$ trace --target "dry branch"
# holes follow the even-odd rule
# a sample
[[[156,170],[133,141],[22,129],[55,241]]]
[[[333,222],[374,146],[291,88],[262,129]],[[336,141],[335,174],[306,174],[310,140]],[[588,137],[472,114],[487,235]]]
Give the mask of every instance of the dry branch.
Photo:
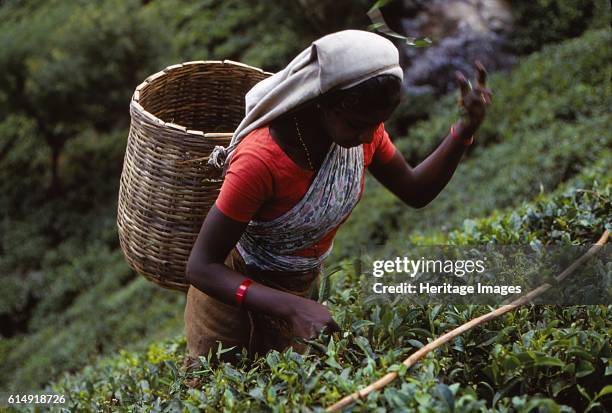
[[[506,305],[479,317],[473,319],[443,335],[420,349],[402,362],[409,369],[428,353],[467,331],[477,326],[515,309],[519,306],[524,305],[534,298],[540,295],[553,286],[550,284],[546,283],[529,292],[523,296]],[[392,372],[387,374],[375,382],[342,399],[326,409],[326,411],[331,412],[337,411],[346,407],[352,403],[365,398],[370,392],[381,389],[392,381],[398,376],[398,372]],[[597,242],[585,253],[560,274],[555,277],[558,282],[563,280],[577,268],[581,264],[599,251],[607,241],[610,232],[606,230]]]

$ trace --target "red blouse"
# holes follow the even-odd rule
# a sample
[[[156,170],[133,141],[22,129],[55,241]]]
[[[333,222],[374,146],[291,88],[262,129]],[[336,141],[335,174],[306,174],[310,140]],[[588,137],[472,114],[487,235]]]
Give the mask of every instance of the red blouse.
[[[215,205],[225,215],[239,222],[260,221],[269,221],[280,216],[291,209],[306,193],[315,176],[314,171],[303,169],[287,156],[270,135],[268,126],[255,130],[243,138],[231,157],[225,178]],[[388,163],[395,154],[395,148],[382,123],[375,132],[371,143],[363,144],[364,158],[364,171],[374,161],[380,164]],[[294,253],[294,255],[309,257],[318,257],[328,250],[341,223],[316,244]],[[362,175],[360,198],[363,192],[364,180]]]

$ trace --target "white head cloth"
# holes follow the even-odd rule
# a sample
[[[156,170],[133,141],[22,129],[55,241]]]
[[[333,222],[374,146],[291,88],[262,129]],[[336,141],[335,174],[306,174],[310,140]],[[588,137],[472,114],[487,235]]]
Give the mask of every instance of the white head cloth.
[[[259,82],[246,94],[245,101],[246,111],[245,116],[236,130],[228,147],[216,146],[208,162],[218,168],[223,168],[241,139],[252,131],[268,123],[279,116],[335,88],[346,89],[371,78],[383,74],[391,74],[403,79],[403,72],[399,64],[399,54],[392,42],[379,35],[370,32],[357,30],[346,30],[327,35],[313,42],[311,46],[304,50],[297,56],[281,71]]]

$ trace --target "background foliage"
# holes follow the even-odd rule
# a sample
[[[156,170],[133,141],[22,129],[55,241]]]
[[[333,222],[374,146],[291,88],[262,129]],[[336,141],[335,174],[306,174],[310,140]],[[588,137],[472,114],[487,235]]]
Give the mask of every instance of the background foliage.
[[[361,305],[357,274],[348,258],[363,245],[383,253],[405,244],[474,243],[591,243],[610,222],[610,37],[609,24],[609,3],[565,0],[522,2],[512,8],[518,23],[512,39],[515,49],[524,55],[510,74],[493,74],[494,103],[472,149],[445,191],[426,209],[410,211],[369,178],[364,199],[337,237],[332,263],[343,267],[319,298],[327,299],[345,335],[315,340],[309,355],[271,353],[253,366],[211,366],[207,359],[196,376],[206,376],[201,390],[188,390],[178,369],[185,346],[181,333],[184,296],[155,286],[130,271],[121,254],[116,233],[116,201],[129,121],[127,108],[132,89],[148,75],[178,61],[227,58],[277,71],[310,41],[332,30],[367,27],[365,13],[373,2],[292,1],[258,2],[256,6],[239,0],[170,1],[29,1],[0,1],[0,298],[0,390],[27,391],[52,383],[55,389],[70,396],[70,408],[81,411],[110,410],[128,411],[153,406],[168,411],[175,407],[193,411],[205,405],[214,410],[317,409],[394,368],[404,356],[443,332],[489,309],[480,307],[406,307],[398,311]],[[599,409],[612,390],[602,385],[612,373],[609,339],[612,324],[609,306],[531,307],[522,309],[470,333],[432,355],[383,392],[374,394],[357,410],[394,409],[404,405],[424,411],[530,411],[533,407],[557,411]],[[434,149],[455,116],[455,94],[436,100],[429,95],[407,100],[388,125],[398,147],[414,165]]]

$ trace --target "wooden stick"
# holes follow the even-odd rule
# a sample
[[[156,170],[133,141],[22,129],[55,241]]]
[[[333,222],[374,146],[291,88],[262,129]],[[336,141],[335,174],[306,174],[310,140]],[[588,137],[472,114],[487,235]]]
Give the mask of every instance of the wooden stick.
[[[518,307],[527,303],[553,286],[550,284],[546,283],[529,292],[523,296],[506,305],[479,317],[475,318],[452,330],[446,333],[422,348],[403,361],[404,365],[409,368],[431,351],[450,341],[456,337],[477,326],[500,316]],[[392,372],[387,374],[375,382],[345,397],[326,409],[327,412],[334,412],[344,408],[352,403],[365,398],[372,391],[379,390],[391,382],[398,376],[398,372]],[[586,260],[599,251],[607,241],[610,233],[606,230],[597,242],[585,253],[560,274],[554,278],[559,282],[565,278]]]
[[[214,133],[210,132],[212,133],[205,133],[204,136],[206,138],[231,138],[233,135],[233,133]]]

